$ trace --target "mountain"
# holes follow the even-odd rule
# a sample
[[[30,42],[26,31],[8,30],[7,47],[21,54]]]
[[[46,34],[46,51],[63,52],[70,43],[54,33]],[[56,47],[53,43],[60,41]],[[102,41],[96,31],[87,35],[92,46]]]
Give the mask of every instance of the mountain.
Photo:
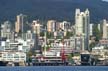
[[[87,7],[90,11],[91,18],[91,22],[95,22],[101,20],[105,18],[108,19],[108,3],[104,1],[98,0],[0,0],[0,20],[1,22],[7,20],[15,21],[16,17],[16,15],[20,14],[21,13],[22,13],[28,16],[29,20],[34,19],[39,19],[43,20],[52,19],[63,20],[74,21],[74,17],[75,11],[76,8],[80,8],[83,12]]]

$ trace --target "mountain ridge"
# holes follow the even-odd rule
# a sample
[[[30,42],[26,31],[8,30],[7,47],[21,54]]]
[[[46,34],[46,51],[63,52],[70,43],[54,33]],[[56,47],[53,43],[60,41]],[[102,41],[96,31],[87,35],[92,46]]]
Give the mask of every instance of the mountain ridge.
[[[20,14],[21,13],[26,14],[24,15],[28,15],[29,19],[30,20],[37,19],[46,20],[50,19],[61,20],[65,20],[74,22],[75,9],[78,8],[80,8],[83,12],[87,7],[90,11],[91,18],[91,22],[99,22],[97,21],[101,20],[105,18],[108,19],[108,3],[100,0],[0,0],[0,21],[11,20],[11,21],[15,21],[16,17],[16,15]]]

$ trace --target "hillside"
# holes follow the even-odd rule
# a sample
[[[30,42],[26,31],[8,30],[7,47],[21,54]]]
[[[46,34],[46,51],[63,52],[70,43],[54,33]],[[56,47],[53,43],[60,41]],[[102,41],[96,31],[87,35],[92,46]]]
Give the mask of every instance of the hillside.
[[[36,19],[38,18],[42,20],[53,19],[63,20],[74,21],[74,16],[75,10],[76,8],[80,8],[82,11],[86,9],[87,7],[90,10],[91,14],[91,21],[96,22],[94,21],[98,21],[104,18],[108,19],[108,4],[107,2],[103,2],[100,0],[0,0],[0,21],[9,20],[13,21],[15,20],[15,16],[18,14],[22,13],[28,15],[30,21],[32,19]]]

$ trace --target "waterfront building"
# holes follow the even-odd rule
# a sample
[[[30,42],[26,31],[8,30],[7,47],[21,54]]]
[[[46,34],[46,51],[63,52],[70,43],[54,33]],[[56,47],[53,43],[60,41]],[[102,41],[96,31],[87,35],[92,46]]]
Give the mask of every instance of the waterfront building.
[[[52,44],[48,47],[52,47],[48,49],[50,50],[46,50],[49,51],[58,52],[62,53],[62,49],[64,49],[65,55],[67,55],[71,53],[72,53],[73,48],[71,47],[69,43],[70,43],[70,40],[69,39],[65,39],[64,42],[65,43],[60,42],[59,40],[54,42],[55,43],[50,43]]]
[[[22,52],[14,51],[9,52],[5,51],[4,52],[0,52],[0,61],[9,62],[26,62],[26,53]]]
[[[97,60],[98,59],[100,61],[104,61],[101,63],[105,63],[106,59],[108,59],[108,54],[107,56],[108,50],[106,49],[105,48],[105,47],[101,45],[99,46],[94,46],[96,47],[92,48],[92,50],[91,54],[95,56],[98,56]]]
[[[62,62],[62,58],[61,57],[60,52],[50,51],[43,51],[43,55],[41,56],[37,54],[36,57],[36,58],[38,61],[39,62],[45,62],[46,64],[46,62],[50,63],[55,62],[53,63],[58,62]]]

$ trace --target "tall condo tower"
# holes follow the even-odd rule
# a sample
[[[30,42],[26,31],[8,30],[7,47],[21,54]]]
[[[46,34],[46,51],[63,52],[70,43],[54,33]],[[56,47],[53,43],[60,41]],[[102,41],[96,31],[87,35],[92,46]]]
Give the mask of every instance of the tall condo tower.
[[[23,38],[24,28],[24,24],[26,23],[25,16],[26,15],[20,14],[18,15],[17,15],[16,19],[17,17],[15,24],[15,32],[17,33],[21,33]]]
[[[108,38],[108,24],[107,20],[104,19],[103,22],[103,37],[104,39]]]
[[[84,50],[89,50],[89,34],[90,28],[89,30],[90,19],[89,10],[87,9],[86,8],[85,12],[80,12],[80,9],[76,9],[75,18],[75,33],[76,37],[84,37],[83,41],[84,40],[83,42],[82,40],[83,46],[81,47],[84,47],[80,49]]]

